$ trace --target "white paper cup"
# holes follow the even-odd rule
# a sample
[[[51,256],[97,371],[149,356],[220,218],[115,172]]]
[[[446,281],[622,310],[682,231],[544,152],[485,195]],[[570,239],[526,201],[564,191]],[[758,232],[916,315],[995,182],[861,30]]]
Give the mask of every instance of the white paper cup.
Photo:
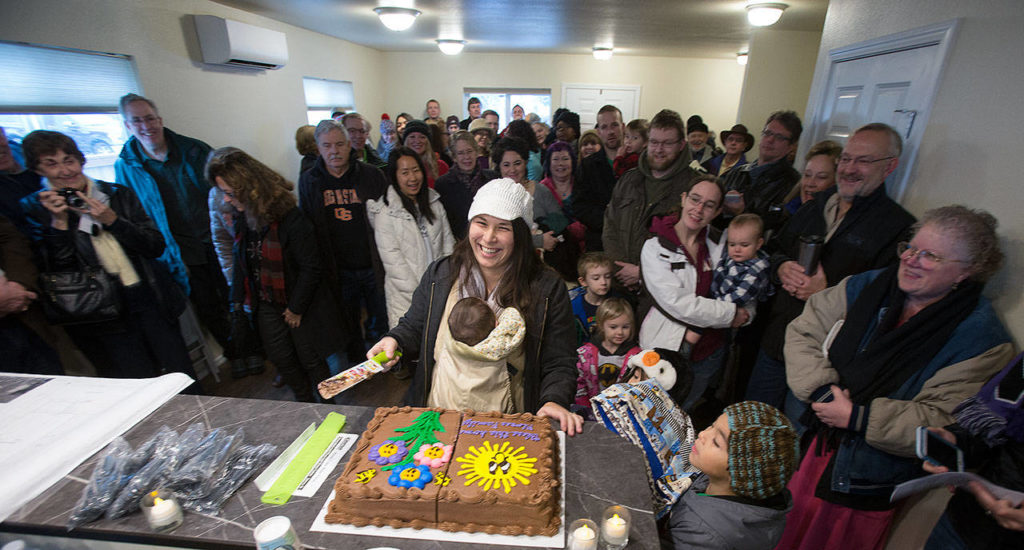
[[[293,527],[289,518],[285,516],[274,516],[260,523],[254,530],[254,537],[256,541],[258,550],[304,550]]]

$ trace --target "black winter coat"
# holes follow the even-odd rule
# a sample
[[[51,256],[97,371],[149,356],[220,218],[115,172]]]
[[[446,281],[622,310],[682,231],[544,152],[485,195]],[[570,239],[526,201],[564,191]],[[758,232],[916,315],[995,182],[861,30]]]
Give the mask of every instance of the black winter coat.
[[[576,379],[575,327],[565,285],[554,271],[543,268],[536,278],[529,283],[534,301],[532,311],[523,313],[527,329],[524,344],[525,367],[523,375],[525,412],[535,413],[545,402],[553,402],[568,409],[575,395]],[[412,385],[406,399],[409,406],[425,406],[430,390],[434,365],[434,347],[446,303],[457,275],[452,272],[452,262],[449,256],[434,262],[428,267],[413,295],[411,307],[388,334],[397,340],[404,354],[419,357],[420,367],[416,369]]]
[[[96,187],[109,197],[109,206],[117,215],[117,219],[111,224],[102,228],[114,236],[131,262],[137,274],[156,296],[161,313],[168,319],[176,320],[185,309],[185,295],[175,283],[165,265],[157,261],[165,249],[165,242],[161,233],[142,206],[135,193],[126,186],[95,180]],[[43,271],[73,271],[83,267],[79,259],[91,267],[101,267],[89,235],[77,229],[80,217],[73,209],[68,211],[68,230],[55,230],[51,224],[51,214],[40,202],[38,192],[23,198],[22,204],[27,216],[34,240],[41,248],[40,253],[44,255]]]
[[[887,195],[883,184],[869,196],[856,198],[833,235],[823,246],[820,261],[828,285],[833,286],[845,277],[886,266],[897,260],[896,244],[908,237],[910,226],[917,220]],[[771,274],[774,284],[781,285],[778,275],[779,266],[786,261],[799,259],[800,236],[818,235],[824,237],[827,231],[825,223],[824,212],[827,199],[838,190],[834,187],[818,193],[801,207],[769,243],[768,248],[771,258]],[[804,302],[781,290],[772,297],[766,331],[761,341],[761,349],[772,358],[782,361],[786,326],[803,312]]]
[[[289,310],[303,317],[297,330],[307,332],[311,340],[316,343],[317,352],[325,358],[346,347],[348,334],[340,330],[340,319],[329,287],[325,281],[326,271],[322,267],[318,244],[312,223],[296,206],[284,215],[277,228],[284,260],[285,292]],[[245,281],[249,278],[250,288],[257,289],[255,274],[245,253],[250,245],[251,232],[242,230],[233,251],[234,259],[233,281],[231,287],[231,301],[236,304],[243,303],[245,296]],[[252,299],[253,317],[259,305],[258,296]]]
[[[575,217],[586,226],[585,240],[587,252],[603,250],[602,234],[604,222],[605,209],[610,201],[616,181],[614,172],[603,147],[601,150],[582,160],[580,165],[579,176],[575,184],[571,198],[572,210]]]

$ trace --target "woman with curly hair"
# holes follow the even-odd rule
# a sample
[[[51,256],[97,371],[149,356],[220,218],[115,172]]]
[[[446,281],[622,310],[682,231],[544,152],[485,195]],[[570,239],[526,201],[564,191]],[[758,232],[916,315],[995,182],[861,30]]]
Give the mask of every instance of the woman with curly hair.
[[[245,226],[236,228],[233,281],[231,287],[232,312],[249,310],[267,354],[299,401],[312,402],[316,400],[315,385],[330,375],[325,359],[345,346],[333,300],[323,278],[313,225],[298,209],[292,183],[259,161],[239,149],[228,147],[215,150],[206,166],[207,178],[223,192],[224,201],[244,214]]]

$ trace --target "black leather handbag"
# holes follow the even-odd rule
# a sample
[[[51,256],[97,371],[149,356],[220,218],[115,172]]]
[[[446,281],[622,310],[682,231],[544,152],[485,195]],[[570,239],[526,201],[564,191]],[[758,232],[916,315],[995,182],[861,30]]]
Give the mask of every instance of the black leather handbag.
[[[100,267],[90,267],[86,266],[77,271],[48,271],[40,273],[39,280],[42,296],[41,303],[48,323],[56,325],[72,325],[94,323],[119,319],[122,313],[121,285],[117,277],[109,274]],[[44,253],[44,260],[49,268],[48,262]],[[80,258],[79,264],[84,265]]]

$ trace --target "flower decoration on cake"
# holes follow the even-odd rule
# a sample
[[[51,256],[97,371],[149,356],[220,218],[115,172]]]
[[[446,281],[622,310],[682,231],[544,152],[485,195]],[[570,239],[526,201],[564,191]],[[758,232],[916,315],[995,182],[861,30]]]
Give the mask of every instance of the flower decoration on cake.
[[[357,483],[366,484],[370,482],[374,478],[376,474],[376,469],[368,469],[357,473],[355,480]]]
[[[506,441],[499,446],[492,446],[489,441],[484,441],[482,447],[471,446],[466,454],[455,459],[463,465],[456,475],[466,476],[465,486],[475,482],[485,490],[502,487],[507,494],[514,487],[520,483],[528,485],[530,476],[539,472],[534,466],[538,458],[528,457],[523,450],[523,446],[513,449],[510,443]]]
[[[451,478],[443,472],[438,472],[434,477],[434,483],[441,487],[445,487],[451,482]]]
[[[450,462],[453,448],[452,445],[445,445],[439,442],[428,445],[426,444],[420,446],[419,450],[414,456],[414,460],[417,465],[426,465],[432,468],[438,468]]]
[[[392,441],[402,441],[409,449],[418,449],[422,444],[430,445],[439,441],[435,433],[445,431],[440,419],[440,412],[432,410],[428,410],[418,415],[411,425],[393,430],[398,434],[392,437]],[[413,463],[413,455],[409,455],[401,460],[384,466],[382,470],[396,469],[400,466]]]
[[[407,456],[408,452],[405,441],[399,440],[390,440],[390,439],[371,447],[367,458],[379,465],[383,466],[400,462]]]
[[[427,483],[431,482],[433,478],[429,466],[424,465],[416,466],[410,463],[405,465],[394,467],[388,481],[392,486],[410,488],[423,489]]]

